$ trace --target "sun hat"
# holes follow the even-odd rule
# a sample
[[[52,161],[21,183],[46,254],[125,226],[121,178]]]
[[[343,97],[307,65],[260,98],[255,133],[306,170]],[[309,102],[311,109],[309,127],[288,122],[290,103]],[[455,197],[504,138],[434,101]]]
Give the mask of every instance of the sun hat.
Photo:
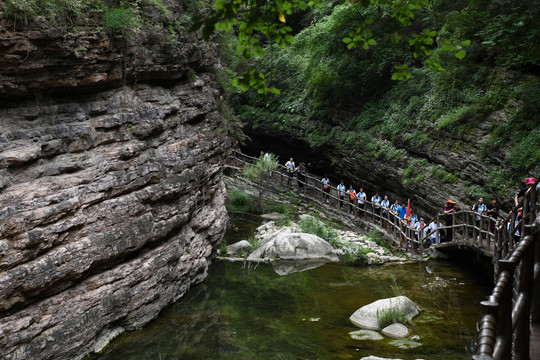
[[[448,200],[447,203],[448,204],[456,204],[456,201],[452,200]]]
[[[531,178],[527,178],[526,181],[526,185],[534,184],[535,182],[535,181],[534,177],[529,177]]]

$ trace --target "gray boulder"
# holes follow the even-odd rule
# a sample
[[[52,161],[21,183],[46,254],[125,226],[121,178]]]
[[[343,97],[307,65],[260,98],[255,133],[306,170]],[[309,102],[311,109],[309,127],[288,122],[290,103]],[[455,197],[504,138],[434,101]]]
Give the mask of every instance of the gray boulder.
[[[227,249],[227,254],[230,255],[234,255],[242,251],[250,251],[252,247],[252,244],[246,240],[242,240],[240,241],[235,243],[228,246]]]
[[[278,258],[288,260],[324,259],[324,260],[337,262],[339,260],[332,246],[323,239],[313,234],[281,232],[250,254],[247,260],[270,259]]]
[[[403,312],[407,317],[410,320],[419,314],[418,307],[411,300],[404,296],[396,297],[378,300],[362,307],[353,313],[350,318],[351,322],[362,329],[372,330],[381,331],[377,317],[377,312],[385,310],[395,309]]]

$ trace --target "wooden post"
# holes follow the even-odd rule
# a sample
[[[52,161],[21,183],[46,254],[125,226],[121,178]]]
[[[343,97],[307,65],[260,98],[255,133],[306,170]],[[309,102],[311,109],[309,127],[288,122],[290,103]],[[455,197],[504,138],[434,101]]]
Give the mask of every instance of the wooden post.
[[[465,228],[464,226],[464,238],[467,243],[469,240],[469,214],[466,210],[464,213]]]
[[[517,321],[514,335],[515,341],[513,349],[514,357],[515,360],[529,360],[530,326],[531,299],[533,290],[534,268],[534,255],[532,245],[534,245],[532,235],[528,235],[532,232],[532,227],[528,225],[525,229],[524,240],[530,239],[532,241],[523,254],[519,275],[518,294],[523,295],[523,305],[520,318]]]
[[[511,345],[512,339],[512,288],[514,273],[517,265],[514,261],[500,260],[499,262],[499,266],[501,270],[501,276],[500,276],[496,286],[500,288],[502,291],[499,295],[498,301],[499,305],[497,317],[497,334],[506,338]],[[501,359],[510,359],[512,346],[507,346],[502,355]]]

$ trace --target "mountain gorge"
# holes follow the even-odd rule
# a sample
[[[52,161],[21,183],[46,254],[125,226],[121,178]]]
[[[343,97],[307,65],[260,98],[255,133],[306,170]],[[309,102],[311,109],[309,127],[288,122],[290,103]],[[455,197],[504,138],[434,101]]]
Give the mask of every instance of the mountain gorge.
[[[221,176],[228,141],[223,130],[218,106],[219,93],[212,68],[217,61],[216,43],[201,41],[199,35],[187,31],[175,20],[186,13],[185,4],[170,1],[164,9],[145,1],[134,11],[120,6],[103,8],[64,8],[62,4],[75,6],[81,2],[50,2],[48,6],[56,6],[54,15],[44,16],[7,7],[0,17],[0,356],[4,359],[74,359],[99,350],[112,338],[125,331],[140,328],[158,315],[162,309],[185,294],[191,286],[203,280],[224,233],[227,217],[225,206],[226,192]],[[123,27],[103,26],[100,14],[104,17],[114,15]],[[49,9],[35,8],[44,14]],[[91,17],[81,16],[87,10]]]

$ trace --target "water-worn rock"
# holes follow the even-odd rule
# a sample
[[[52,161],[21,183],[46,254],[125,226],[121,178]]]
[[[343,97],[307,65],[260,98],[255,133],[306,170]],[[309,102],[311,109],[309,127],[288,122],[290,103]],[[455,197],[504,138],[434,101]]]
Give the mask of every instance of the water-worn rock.
[[[4,360],[33,359],[75,359],[101,348],[113,337],[124,331],[139,328],[157,316],[164,307],[181,297],[194,284],[203,280],[225,230],[227,214],[224,206],[226,191],[221,178],[223,161],[228,145],[219,115],[217,86],[210,70],[212,52],[197,48],[196,33],[190,34],[178,57],[164,56],[157,47],[151,62],[143,66],[132,57],[135,49],[122,49],[113,44],[105,31],[81,28],[77,34],[46,28],[38,24],[9,23],[0,17],[0,186],[0,358]],[[73,56],[73,46],[88,39],[85,57]]]
[[[362,307],[353,313],[350,317],[351,322],[362,329],[373,330],[379,331],[381,329],[377,317],[377,312],[382,310],[395,309],[404,313],[406,317],[410,320],[419,314],[418,307],[411,300],[404,296],[396,297],[378,300]]]
[[[273,259],[278,258],[287,260],[323,259],[329,261],[337,261],[339,260],[332,246],[323,239],[313,234],[297,233],[279,233],[278,235],[254,251],[248,256],[248,260],[264,259],[267,258]]]
[[[228,246],[227,249],[227,254],[230,255],[234,255],[242,251],[250,251],[252,247],[252,245],[249,241],[245,240],[241,240],[241,241],[235,243]]]
[[[358,331],[349,332],[350,335],[353,339],[358,340],[380,340],[385,339],[378,332],[370,330],[356,330]]]
[[[405,337],[409,334],[409,330],[408,329],[405,325],[398,323],[394,323],[382,329],[381,331],[384,335],[394,339],[400,339]]]

